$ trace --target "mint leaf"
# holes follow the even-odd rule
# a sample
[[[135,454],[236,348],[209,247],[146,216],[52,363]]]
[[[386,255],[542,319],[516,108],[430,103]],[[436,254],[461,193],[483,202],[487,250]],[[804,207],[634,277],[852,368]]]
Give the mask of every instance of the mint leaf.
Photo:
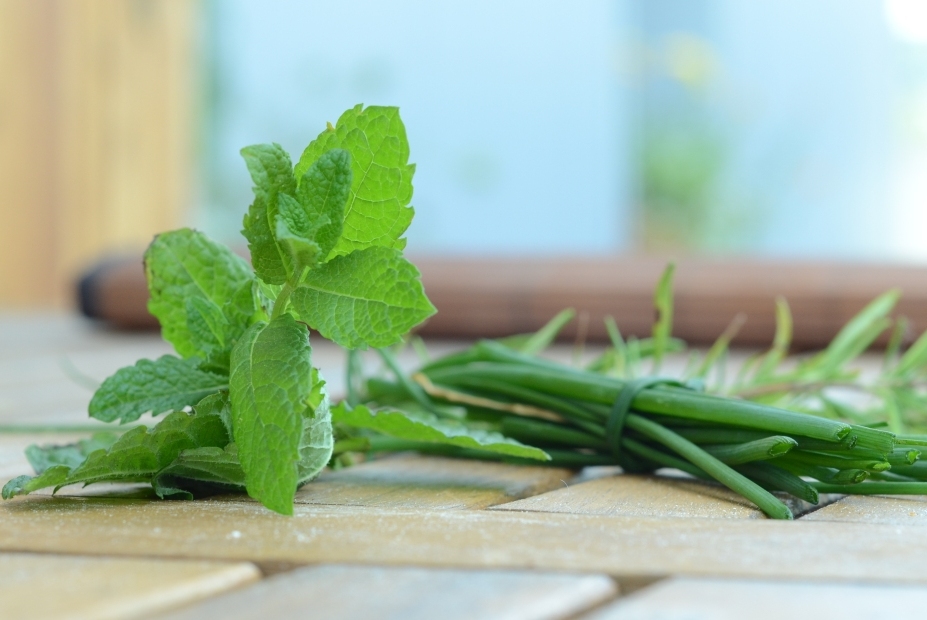
[[[36,474],[40,474],[54,466],[63,465],[71,469],[80,465],[90,453],[100,449],[109,449],[117,440],[119,435],[109,432],[94,433],[91,438],[80,440],[75,443],[63,445],[47,445],[43,446],[31,445],[26,449],[25,454]]]
[[[302,432],[299,445],[298,480],[298,486],[316,477],[328,463],[332,455],[334,443],[329,397],[325,388],[325,382],[321,378],[317,369],[313,368],[311,376],[312,388],[307,399],[309,405],[303,413],[302,426]]]
[[[89,416],[107,422],[118,420],[123,423],[134,421],[147,411],[155,415],[194,405],[207,396],[228,387],[228,377],[202,369],[198,358],[182,359],[169,355],[153,360],[141,359],[133,366],[123,368],[105,380],[93,396],[89,405]]]
[[[228,443],[228,435],[218,415],[200,415],[176,412],[167,416],[153,428],[137,427],[125,433],[107,449],[99,449],[91,452],[83,462],[74,468],[64,465],[54,465],[35,478],[20,477],[6,485],[3,492],[5,498],[29,493],[42,488],[63,486],[78,483],[88,484],[107,481],[118,482],[150,482],[157,473],[176,459],[183,450],[206,446],[222,446]]]
[[[260,322],[251,327],[232,352],[230,386],[232,425],[249,495],[281,514],[292,514],[292,504],[298,481],[297,465],[302,431],[302,416],[312,392],[310,349],[307,329],[286,313],[268,323]]]
[[[346,204],[350,196],[353,179],[350,153],[342,149],[333,149],[324,153],[314,162],[300,179],[297,194],[300,203],[304,206],[309,221],[315,223],[311,232],[311,237],[319,246],[321,253],[320,259],[324,261],[335,246],[342,235]]]
[[[145,253],[145,268],[151,297],[147,308],[160,322],[164,339],[171,343],[182,357],[206,357],[217,348],[217,340],[231,342],[244,332],[248,320],[254,311],[252,300],[249,312],[250,286],[253,275],[247,263],[224,246],[214,242],[201,233],[187,228],[157,235]],[[246,286],[249,293],[247,298],[239,294]],[[190,318],[190,311],[201,314]],[[230,305],[233,298],[237,305]]]
[[[296,199],[281,193],[279,203],[279,211],[277,215],[275,235],[277,242],[283,250],[282,254],[286,268],[288,281],[298,281],[305,269],[315,266],[322,257],[322,251],[319,245],[313,239],[313,224],[300,203]],[[323,222],[318,223],[327,225],[329,221],[326,216]]]
[[[99,450],[90,454],[85,462],[71,472],[64,484],[121,481],[149,482],[155,474],[168,465],[184,450],[207,446],[225,446],[230,439],[220,418],[215,415],[203,415],[174,412],[167,416],[153,428],[137,427],[127,432],[107,451]]]
[[[413,327],[434,313],[435,309],[424,294],[418,270],[396,250],[382,247],[373,247],[343,256],[339,256],[311,271],[305,280],[291,295],[291,302],[299,317],[327,338],[346,348],[383,347],[394,344]]]
[[[238,490],[245,490],[245,476],[240,464],[237,445],[232,442],[223,448],[215,447],[206,447],[185,450],[169,465],[158,474],[152,484],[164,488],[189,488],[197,483]]]
[[[231,324],[225,316],[219,306],[210,300],[200,297],[191,297],[186,300],[187,324],[187,329],[201,354],[219,367],[228,368],[228,352],[231,347],[227,341],[232,335]]]
[[[245,490],[245,476],[240,463],[237,444],[231,443],[223,449],[212,447],[185,450],[171,464],[161,471],[152,484],[160,495],[160,489],[186,489],[202,487],[208,489]],[[313,386],[307,399],[309,404],[302,417],[302,432],[299,444],[299,460],[297,464],[297,487],[315,477],[329,463],[334,445],[328,397],[317,370],[313,368],[311,376]],[[216,398],[210,402],[210,408],[221,413],[228,409],[221,404],[221,398]],[[198,415],[200,407],[205,405],[206,401],[197,406]]]
[[[526,445],[495,432],[467,428],[462,425],[423,415],[413,415],[396,410],[386,410],[372,411],[361,404],[352,409],[343,401],[332,409],[332,423],[373,430],[383,434],[402,439],[438,443],[486,451],[518,457],[542,460],[551,460],[543,450]]]
[[[349,195],[352,179],[349,152],[339,149],[334,149],[323,154],[306,172],[302,179],[297,192],[298,200],[286,194],[279,194],[275,234],[277,240],[283,250],[282,254],[290,282],[298,281],[306,269],[314,267],[328,256],[342,232],[345,204]]]
[[[43,488],[60,486],[66,479],[70,471],[69,467],[65,465],[57,465],[48,469],[38,476],[32,477],[25,475],[14,478],[5,484],[0,495],[4,499],[10,499],[15,496],[27,494]]]
[[[204,416],[213,415],[219,417],[226,429],[228,436],[232,437],[231,415],[229,394],[226,390],[210,395],[204,398],[194,406],[194,411],[197,415]]]
[[[302,190],[303,176],[322,155],[332,149],[344,149],[350,152],[353,178],[344,216],[342,233],[330,256],[337,256],[374,246],[380,246],[402,250],[406,240],[401,238],[411,222],[414,212],[409,205],[413,193],[412,182],[415,166],[408,163],[409,149],[405,130],[397,108],[358,105],[342,114],[334,128],[330,127],[305,149],[295,169]]]
[[[281,250],[277,245],[274,233],[278,214],[278,199],[280,194],[296,195],[296,182],[291,161],[288,154],[277,144],[265,144],[246,147],[240,150],[253,179],[255,199],[244,219],[242,232],[248,241],[252,264],[259,277],[269,284],[284,284],[287,278],[286,268]]]

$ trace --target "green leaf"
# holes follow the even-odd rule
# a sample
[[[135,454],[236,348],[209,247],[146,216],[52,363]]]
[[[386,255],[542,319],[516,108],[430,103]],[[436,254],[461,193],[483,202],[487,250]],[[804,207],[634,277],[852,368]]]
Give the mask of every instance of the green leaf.
[[[240,463],[237,444],[231,443],[224,448],[210,447],[185,450],[169,465],[161,471],[153,483],[154,488],[195,489],[202,487],[211,488],[245,490],[245,475]],[[308,399],[310,403],[303,415],[303,428],[299,446],[299,455],[297,484],[301,485],[315,477],[327,464],[331,457],[334,443],[327,395],[324,390],[324,381],[319,380],[317,370],[312,370],[313,388]]]
[[[924,331],[917,339],[905,352],[901,357],[898,363],[891,371],[891,375],[897,377],[906,377],[914,374],[919,371],[922,371],[924,366],[927,365],[927,331]]]
[[[887,317],[895,307],[900,296],[900,290],[891,290],[881,295],[871,302],[845,325],[824,351],[818,354],[800,366],[799,371],[809,374],[802,376],[809,380],[821,377],[827,377],[838,371],[847,363],[867,349],[878,336],[888,328],[891,322]]]
[[[277,144],[264,144],[245,147],[241,151],[253,180],[255,199],[244,219],[242,232],[248,241],[252,264],[257,274],[267,283],[281,285],[285,283],[287,274],[283,256],[275,238],[275,232],[278,210],[278,198],[280,194],[296,195],[296,181],[289,155]]]
[[[185,450],[169,465],[160,472],[154,482],[163,487],[189,488],[191,481],[212,485],[245,490],[245,476],[238,457],[237,444],[231,443],[224,448],[208,447]]]
[[[206,357],[217,349],[219,340],[225,346],[243,333],[254,310],[250,295],[250,288],[253,275],[248,263],[224,246],[214,242],[201,233],[187,228],[157,235],[145,253],[145,267],[150,294],[148,309],[160,322],[164,339],[171,343],[182,357]],[[247,287],[248,296],[244,297],[239,292]]]
[[[713,344],[708,351],[698,369],[692,377],[702,379],[706,378],[712,367],[727,353],[731,341],[737,334],[746,321],[746,315],[739,312]]]
[[[776,327],[773,344],[769,351],[765,354],[759,367],[755,374],[755,379],[760,380],[768,378],[773,374],[787,354],[792,339],[793,323],[790,308],[785,298],[779,296],[776,300]]]
[[[43,488],[60,486],[66,479],[70,471],[69,467],[65,465],[57,465],[46,470],[40,475],[33,477],[25,475],[14,478],[5,484],[0,495],[4,499],[10,499],[18,495],[24,495]]]
[[[144,359],[138,361],[134,366],[124,367],[105,380],[92,398],[89,407],[89,416],[107,422],[118,420],[122,423],[134,421],[147,411],[155,415],[194,405],[207,396],[228,387],[228,377],[201,369],[198,358],[181,359],[174,356],[166,355],[153,361]]]
[[[30,445],[25,452],[27,458],[36,473],[40,474],[54,466],[62,465],[72,468],[79,466],[87,457],[91,453],[100,449],[107,449],[115,443],[119,436],[110,432],[94,433],[89,439],[82,439],[75,443],[63,445]]]
[[[199,297],[193,297],[186,300],[187,327],[203,356],[215,363],[217,367],[227,369],[230,345],[226,340],[232,337],[232,330],[230,322],[224,315],[220,307],[210,300]]]
[[[287,279],[292,282],[299,281],[305,269],[314,267],[322,257],[322,250],[317,242],[311,239],[313,235],[312,226],[303,208],[296,199],[282,193],[279,198],[279,210],[276,219],[275,237],[281,248],[287,273]],[[329,223],[326,217],[324,224]]]
[[[353,178],[350,153],[342,149],[332,149],[322,155],[312,164],[299,181],[297,197],[304,208],[310,225],[306,237],[313,240],[320,249],[320,260],[325,261],[342,234],[345,216],[345,208],[351,193]]]
[[[376,431],[383,434],[402,439],[454,445],[459,447],[475,449],[513,456],[541,460],[551,460],[543,450],[522,444],[499,433],[468,428],[464,426],[422,415],[413,417],[409,414],[396,410],[386,410],[372,411],[361,404],[352,409],[343,402],[335,406],[332,412],[333,423]]]
[[[373,247],[335,258],[308,273],[307,279],[292,293],[291,302],[300,318],[327,338],[346,348],[370,347],[385,347],[396,343],[413,327],[432,315],[436,311],[425,295],[418,270],[401,256],[399,251],[381,247]]]
[[[344,216],[343,231],[330,256],[337,256],[375,246],[380,246],[402,250],[406,240],[401,238],[411,222],[414,211],[409,205],[413,193],[412,182],[415,166],[408,163],[409,149],[404,126],[399,116],[398,107],[357,106],[343,113],[336,125],[325,130],[306,148],[296,166],[295,172],[302,190],[303,176],[323,154],[335,148],[344,149],[350,152],[353,178]]]
[[[255,282],[254,290],[256,299],[264,315],[257,320],[266,320],[272,315],[276,300],[283,287],[279,285],[271,285],[258,278]]]
[[[229,443],[223,448],[212,446],[184,450],[168,465],[160,471],[152,481],[153,488],[159,496],[176,495],[193,496],[189,491],[202,490],[245,490],[244,473],[239,462],[237,447],[234,443]],[[227,432],[228,437],[232,438],[230,400],[228,392],[222,392],[203,399],[195,408],[196,415],[215,415],[221,420]]]
[[[652,326],[653,350],[653,355],[656,367],[661,362],[663,356],[667,349],[668,343],[672,334],[673,320],[673,280],[675,265],[671,262],[665,269],[657,285],[654,295],[654,304],[656,312],[656,320]]]
[[[149,482],[155,474],[168,465],[184,450],[208,446],[224,446],[230,441],[224,425],[218,416],[173,412],[152,428],[138,427],[127,432],[107,451],[99,450],[90,454],[85,462],[70,473],[65,484],[111,481],[128,481]]]
[[[75,468],[64,465],[53,466],[34,478],[26,480],[22,476],[16,484],[3,494],[10,496],[29,493],[38,489],[53,486],[57,489],[62,486],[78,483],[88,484],[107,481],[132,482],[150,482],[157,473],[172,462],[183,450],[206,446],[222,446],[228,444],[229,437],[219,416],[176,412],[167,416],[153,428],[137,427],[125,433],[107,449],[99,449],[91,452],[83,462]]]
[[[219,417],[226,429],[228,436],[232,438],[232,433],[231,410],[229,394],[226,390],[210,395],[204,398],[193,407],[194,411],[197,415],[204,416],[214,415]]]
[[[303,411],[302,430],[299,446],[298,477],[297,484],[301,485],[316,477],[327,465],[332,455],[334,443],[329,397],[325,388],[325,381],[321,379],[318,370],[313,368],[311,374],[312,387],[307,401],[310,405]]]
[[[560,312],[537,331],[533,333],[515,335],[499,339],[496,341],[519,352],[529,355],[536,355],[547,349],[566,325],[573,319],[576,313],[574,309],[568,308]]]
[[[292,514],[292,504],[298,481],[297,465],[303,425],[302,416],[312,392],[310,349],[307,329],[286,313],[268,323],[258,323],[251,327],[232,352],[230,391],[233,430],[249,495],[281,514]]]

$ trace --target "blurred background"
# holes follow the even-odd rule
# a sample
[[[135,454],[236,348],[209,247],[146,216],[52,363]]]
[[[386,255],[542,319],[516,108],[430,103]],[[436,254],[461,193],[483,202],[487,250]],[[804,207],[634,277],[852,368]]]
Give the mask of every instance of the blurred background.
[[[191,224],[228,243],[238,244],[241,219],[251,199],[249,177],[237,151],[249,143],[277,141],[297,157],[305,145],[346,109],[358,103],[400,106],[417,168],[413,203],[417,216],[408,234],[410,252],[420,255],[545,257],[626,254],[741,256],[927,264],[927,28],[927,3],[919,0],[592,0],[573,3],[522,0],[449,2],[346,0],[0,0],[0,308],[72,306],[74,278],[102,256],[140,252],[157,231]]]

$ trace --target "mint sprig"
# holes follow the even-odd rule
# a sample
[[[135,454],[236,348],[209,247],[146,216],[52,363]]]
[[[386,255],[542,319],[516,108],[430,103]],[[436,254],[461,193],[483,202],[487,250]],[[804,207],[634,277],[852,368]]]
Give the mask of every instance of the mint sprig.
[[[142,361],[118,371],[103,383],[90,403],[90,415],[105,422],[132,422],[144,414],[167,414],[154,428],[137,427],[113,442],[66,448],[32,449],[43,468],[35,477],[20,477],[3,487],[4,499],[48,487],[106,481],[150,483],[160,496],[191,497],[202,490],[241,489],[281,514],[291,514],[296,488],[314,477],[329,463],[333,450],[333,431],[325,382],[311,364],[308,326],[345,348],[387,347],[400,341],[409,330],[435,312],[422,287],[418,270],[402,256],[404,234],[412,219],[411,197],[414,166],[408,163],[409,148],[397,108],[356,106],[343,114],[334,128],[330,125],[304,151],[295,169],[288,154],[277,144],[249,146],[241,150],[254,184],[254,200],[243,220],[243,230],[251,255],[251,265],[198,231],[183,229],[158,235],[145,253],[145,268],[151,296],[149,308],[178,355]]]

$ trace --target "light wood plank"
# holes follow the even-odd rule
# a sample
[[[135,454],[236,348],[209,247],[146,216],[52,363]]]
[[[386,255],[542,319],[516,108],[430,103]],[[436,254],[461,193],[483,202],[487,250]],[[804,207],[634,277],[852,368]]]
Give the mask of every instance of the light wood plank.
[[[332,472],[325,472],[316,480],[299,490],[295,502],[302,504],[322,504],[392,508],[469,509],[483,508],[564,486],[574,476],[571,470],[547,467],[518,466],[489,462],[409,455],[399,455]]]
[[[57,292],[55,251],[49,251],[54,233],[55,187],[48,182],[49,169],[54,163],[54,104],[56,91],[54,77],[55,47],[52,43],[54,4],[52,0],[19,1],[15,0],[0,0],[0,154],[0,210],[4,221],[0,229],[0,304],[21,306],[54,299]]]
[[[198,5],[190,0],[153,0],[145,2],[111,2],[102,0],[56,3],[56,36],[59,50],[57,80],[59,103],[54,121],[58,143],[55,180],[59,185],[57,248],[62,269],[69,272],[99,258],[100,252],[144,248],[154,234],[181,225],[189,205],[190,172],[193,160],[193,118],[196,83],[195,41]]]
[[[0,550],[24,550],[72,553],[126,554],[301,563],[332,562],[468,567],[525,568],[598,572],[621,576],[695,575],[777,577],[927,583],[921,560],[927,553],[926,528],[797,520],[792,522],[725,519],[669,519],[497,511],[442,510],[432,511],[296,505],[294,517],[281,517],[252,502],[153,502],[112,499],[24,497],[0,503]]]
[[[207,561],[88,557],[10,553],[0,553],[0,617],[5,620],[84,619],[134,618],[168,610],[256,581],[261,575],[253,564],[241,562],[232,563]]]
[[[739,495],[722,486],[680,477],[618,475],[592,480],[495,507],[494,510],[570,513],[576,514],[725,519],[762,519],[766,517],[756,506]],[[783,497],[795,514],[801,514],[809,509],[811,505],[787,496]]]
[[[851,495],[803,517],[802,520],[822,522],[849,522],[909,526],[927,526],[927,496],[855,496]]]
[[[712,620],[777,620],[791,616],[806,618],[839,618],[843,620],[862,620],[904,614],[927,605],[927,587],[876,585],[865,583],[840,584],[786,581],[763,581],[678,578],[665,581],[583,616],[581,620],[681,620],[685,619]]]
[[[230,620],[263,617],[271,618],[311,617],[366,620],[370,618],[404,620],[453,620],[486,619],[526,620],[557,619],[569,617],[607,601],[617,594],[615,583],[605,575],[574,575],[518,571],[498,571],[449,570],[328,565],[304,568],[274,576],[250,587],[213,598],[167,615],[163,620],[181,620],[207,618]]]
[[[4,226],[0,227],[0,304],[25,307],[73,305],[73,276],[105,252],[129,250],[137,255],[154,233],[180,225],[189,203],[190,170],[193,156],[192,125],[196,88],[194,50],[198,5],[191,0],[155,0],[143,2],[112,2],[108,0],[0,0],[0,183],[0,204],[4,205]]]
[[[15,314],[0,314],[0,424],[86,424],[93,421],[87,417],[87,406],[93,393],[93,388],[120,367],[133,364],[140,358],[156,358],[171,351],[171,347],[156,334],[122,334],[110,332],[77,317],[38,313],[33,315]]]

